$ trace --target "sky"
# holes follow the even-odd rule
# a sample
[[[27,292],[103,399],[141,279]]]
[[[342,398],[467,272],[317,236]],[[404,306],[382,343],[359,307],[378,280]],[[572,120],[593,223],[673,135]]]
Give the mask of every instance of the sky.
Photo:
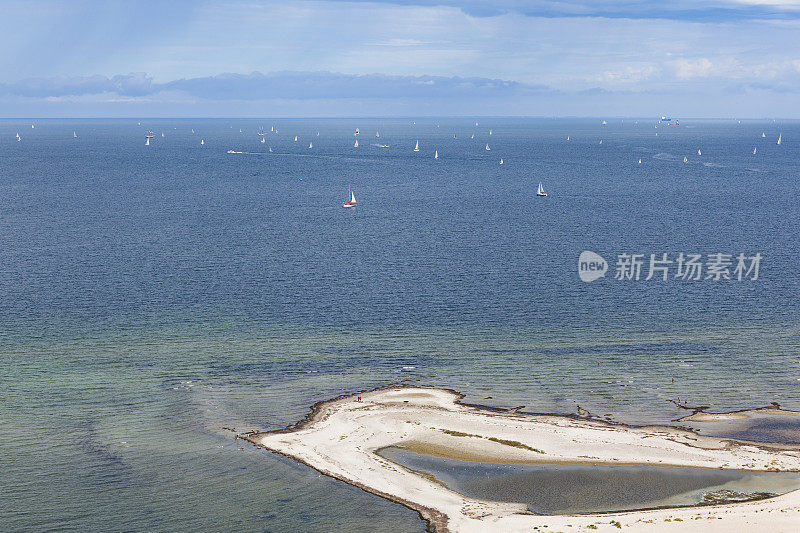
[[[3,0],[3,15],[0,19],[0,117],[211,116],[658,116],[664,114],[683,117],[800,118],[800,0],[676,0],[668,1],[586,0],[281,0],[154,1],[90,0]]]

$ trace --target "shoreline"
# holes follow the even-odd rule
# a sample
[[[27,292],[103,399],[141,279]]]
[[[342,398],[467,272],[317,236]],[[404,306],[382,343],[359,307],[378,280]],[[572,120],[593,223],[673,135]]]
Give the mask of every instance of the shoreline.
[[[461,403],[464,395],[454,390],[411,387],[391,387],[317,402],[303,419],[281,430],[236,436],[253,444],[299,461],[322,473],[415,510],[437,533],[453,531],[529,530],[533,527],[568,528],[573,531],[616,528],[618,523],[633,531],[646,527],[647,531],[675,530],[673,522],[682,522],[681,530],[709,531],[712,518],[715,532],[740,527],[766,527],[773,531],[790,531],[790,525],[800,519],[800,489],[771,498],[738,503],[568,515],[537,515],[529,512],[525,504],[471,499],[375,453],[384,447],[397,446],[443,457],[484,462],[542,464],[593,464],[697,467],[759,471],[800,471],[800,446],[740,441],[733,439],[701,436],[691,430],[664,426],[633,426],[566,415],[534,414]],[[765,522],[766,514],[779,513]]]

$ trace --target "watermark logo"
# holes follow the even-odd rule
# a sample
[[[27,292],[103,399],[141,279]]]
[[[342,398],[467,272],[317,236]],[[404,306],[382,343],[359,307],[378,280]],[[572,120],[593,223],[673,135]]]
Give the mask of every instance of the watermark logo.
[[[686,281],[710,280],[716,282],[724,280],[747,281],[755,281],[759,279],[759,273],[763,257],[759,252],[753,255],[739,254],[714,253],[704,256],[699,253],[681,253],[676,256],[667,253],[653,254],[648,254],[624,253],[617,255],[613,280],[648,281],[652,279],[665,282],[671,279]],[[602,256],[590,251],[582,251],[578,261],[578,270],[581,280],[588,283],[603,277],[609,268],[608,264]]]
[[[578,271],[581,280],[588,283],[605,276],[608,269],[608,264],[603,257],[596,253],[591,251],[584,251],[579,255],[578,266]]]

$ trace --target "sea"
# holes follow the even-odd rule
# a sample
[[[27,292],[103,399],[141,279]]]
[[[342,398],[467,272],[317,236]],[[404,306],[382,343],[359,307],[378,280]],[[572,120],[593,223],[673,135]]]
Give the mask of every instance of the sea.
[[[414,119],[42,119],[0,122],[0,531],[285,531],[420,532],[426,527],[416,512],[320,474],[306,466],[234,440],[234,432],[283,428],[305,417],[314,402],[379,387],[410,385],[451,388],[464,394],[466,402],[546,413],[575,414],[579,406],[594,416],[629,424],[670,424],[690,412],[676,404],[727,411],[771,405],[800,411],[800,122],[782,120],[681,120],[677,126],[649,118],[555,119],[466,117]],[[800,426],[780,427],[785,440],[800,439]],[[358,207],[343,209],[352,186]],[[595,260],[578,265],[583,251]],[[535,195],[540,182],[548,197]]]

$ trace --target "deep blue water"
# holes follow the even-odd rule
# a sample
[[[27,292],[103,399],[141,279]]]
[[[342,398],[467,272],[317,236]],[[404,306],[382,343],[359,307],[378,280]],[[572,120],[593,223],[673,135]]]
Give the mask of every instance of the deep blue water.
[[[484,119],[400,120],[141,120],[0,120],[0,421],[8,430],[0,439],[0,501],[7,502],[0,529],[203,529],[332,530],[421,530],[417,514],[265,453],[238,449],[220,427],[276,428],[302,418],[311,403],[339,394],[401,381],[461,389],[471,401],[551,412],[574,412],[576,405],[629,422],[667,422],[683,414],[665,400],[676,397],[721,409],[754,407],[773,401],[800,410],[799,276],[800,244],[800,122],[682,121],[680,126],[658,126],[651,120]],[[673,260],[680,253],[763,254],[758,281],[614,281],[618,253],[669,254]],[[586,285],[577,276],[577,257],[582,250],[596,251],[612,265],[606,278]],[[356,191],[358,208],[344,210],[349,185]],[[157,134],[150,147],[143,146],[147,128]],[[265,145],[256,134],[259,125],[267,130]],[[541,180],[549,197],[534,195]]]

